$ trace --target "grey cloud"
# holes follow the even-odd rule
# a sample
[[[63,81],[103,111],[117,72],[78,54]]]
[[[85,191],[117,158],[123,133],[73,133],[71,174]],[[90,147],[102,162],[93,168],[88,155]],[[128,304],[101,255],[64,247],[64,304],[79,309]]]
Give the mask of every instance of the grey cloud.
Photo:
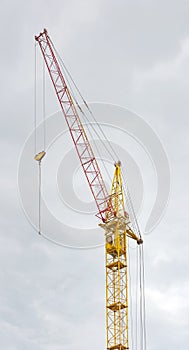
[[[79,86],[89,101],[105,101],[125,106],[139,113],[154,128],[166,147],[172,171],[172,193],[167,211],[161,223],[151,235],[145,238],[146,266],[146,291],[148,348],[152,350],[179,349],[188,350],[188,306],[184,309],[189,290],[188,283],[188,114],[188,63],[182,64],[180,74],[171,79],[163,76],[158,79],[152,75],[148,81],[145,77],[146,72],[151,72],[159,64],[163,64],[168,71],[181,49],[181,45],[189,35],[188,15],[189,5],[187,1],[91,1],[91,8],[85,7],[86,1],[73,1],[71,2],[53,1],[13,2],[1,1],[1,148],[1,180],[0,259],[1,267],[0,280],[0,347],[5,350],[37,349],[42,350],[58,350],[65,346],[70,350],[87,348],[89,341],[92,349],[105,346],[104,308],[104,253],[103,248],[86,252],[67,250],[53,245],[39,237],[27,221],[21,210],[17,192],[17,164],[22,146],[33,126],[33,71],[34,43],[33,36],[46,26]],[[154,302],[157,295],[161,295],[165,290],[164,304],[169,297],[168,290],[180,301],[178,316],[182,323],[176,322],[177,314],[171,318],[169,313]],[[58,108],[49,82],[47,114],[52,113]],[[136,77],[141,79],[139,85]]]

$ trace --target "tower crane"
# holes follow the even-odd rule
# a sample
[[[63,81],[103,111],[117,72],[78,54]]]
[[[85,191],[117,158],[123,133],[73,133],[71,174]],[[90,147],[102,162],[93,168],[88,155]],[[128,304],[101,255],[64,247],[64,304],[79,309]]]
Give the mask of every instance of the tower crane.
[[[34,38],[39,45],[57,97],[77,153],[84,173],[97,207],[97,216],[101,221],[99,225],[104,231],[105,235],[106,292],[106,344],[107,350],[122,350],[129,349],[129,345],[128,296],[128,252],[127,243],[128,237],[134,239],[138,245],[143,243],[141,236],[136,234],[131,227],[128,214],[125,209],[123,188],[121,170],[121,163],[118,159],[115,163],[115,170],[110,193],[108,192],[96,158],[79,115],[78,110],[61,69],[53,44],[46,29]],[[39,163],[46,153],[43,151],[34,157]]]

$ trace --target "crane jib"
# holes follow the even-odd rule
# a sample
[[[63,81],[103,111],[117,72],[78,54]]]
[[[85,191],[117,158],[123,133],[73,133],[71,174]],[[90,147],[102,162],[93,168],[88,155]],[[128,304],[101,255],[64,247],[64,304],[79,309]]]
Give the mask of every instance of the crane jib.
[[[97,217],[101,218],[103,222],[105,222],[110,213],[113,212],[109,195],[104,182],[101,172],[89,141],[83,126],[71,95],[57,59],[47,31],[45,28],[44,31],[37,36],[35,36],[35,40],[38,42],[51,79],[58,99],[64,116],[66,121],[79,158],[90,188],[98,209]]]

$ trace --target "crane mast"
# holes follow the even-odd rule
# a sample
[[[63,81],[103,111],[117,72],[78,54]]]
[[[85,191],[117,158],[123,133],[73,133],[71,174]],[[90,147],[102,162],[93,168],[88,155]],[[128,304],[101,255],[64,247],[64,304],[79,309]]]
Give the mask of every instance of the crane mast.
[[[129,349],[128,318],[128,273],[127,250],[127,237],[133,238],[139,244],[143,243],[142,239],[135,234],[129,225],[129,216],[125,210],[121,171],[121,161],[115,162],[115,170],[110,195],[107,190],[101,172],[80,118],[57,59],[55,53],[51,40],[46,29],[34,38],[38,42],[52,82],[59,102],[66,121],[84,172],[88,183],[97,206],[98,211],[97,215],[102,221],[99,225],[104,229],[105,235],[106,273],[106,344],[107,350],[120,350]],[[40,160],[40,156],[36,156],[36,160]]]

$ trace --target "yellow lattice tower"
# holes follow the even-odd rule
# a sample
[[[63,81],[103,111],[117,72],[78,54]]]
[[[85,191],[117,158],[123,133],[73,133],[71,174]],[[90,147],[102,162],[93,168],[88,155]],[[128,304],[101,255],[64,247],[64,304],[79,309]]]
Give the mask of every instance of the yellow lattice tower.
[[[127,251],[127,236],[128,236],[136,240],[138,244],[142,243],[141,239],[135,235],[129,225],[129,216],[125,210],[121,171],[120,167],[122,163],[118,162],[115,165],[115,171],[113,179],[110,198],[114,212],[114,217],[108,217],[106,223],[99,225],[105,230],[106,244],[106,311],[107,349],[112,350],[120,350],[129,349],[128,322],[128,274]]]

